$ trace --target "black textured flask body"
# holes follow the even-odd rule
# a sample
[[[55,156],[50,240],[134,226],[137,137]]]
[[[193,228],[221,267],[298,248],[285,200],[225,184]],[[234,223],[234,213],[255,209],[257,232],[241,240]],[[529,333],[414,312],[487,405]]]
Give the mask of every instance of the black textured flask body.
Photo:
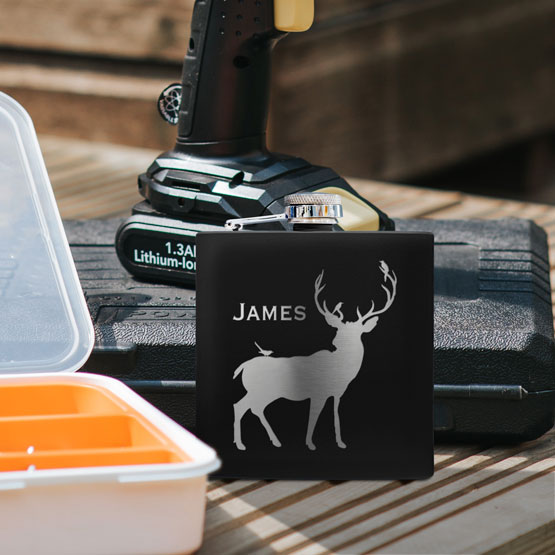
[[[370,232],[244,232],[201,233],[197,239],[197,434],[217,450],[223,462],[219,476],[270,479],[423,479],[433,474],[433,235],[424,233]]]

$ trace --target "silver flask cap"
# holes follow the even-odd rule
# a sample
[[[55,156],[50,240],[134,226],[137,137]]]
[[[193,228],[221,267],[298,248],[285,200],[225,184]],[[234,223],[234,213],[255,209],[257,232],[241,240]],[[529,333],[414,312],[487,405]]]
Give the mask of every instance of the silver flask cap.
[[[285,212],[293,225],[299,223],[316,224],[336,224],[338,219],[343,216],[342,199],[340,195],[323,193],[295,193],[285,197]]]
[[[225,224],[225,229],[231,231],[241,231],[244,227],[279,222],[285,222],[289,221],[293,224],[316,224],[335,225],[343,215],[342,200],[340,195],[321,193],[295,193],[285,197],[285,211],[281,214],[234,219],[228,220]]]

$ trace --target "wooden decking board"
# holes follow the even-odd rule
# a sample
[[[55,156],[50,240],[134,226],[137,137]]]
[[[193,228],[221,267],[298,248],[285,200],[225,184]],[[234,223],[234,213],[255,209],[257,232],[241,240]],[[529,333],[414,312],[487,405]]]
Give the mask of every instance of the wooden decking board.
[[[551,211],[546,214],[545,217],[540,218],[540,224],[546,231],[550,231],[554,230],[555,226],[555,209],[551,206]]]
[[[262,481],[253,482],[237,481],[228,486],[224,486],[215,491],[211,491],[207,497],[208,501],[206,507],[211,508],[217,506],[252,492],[268,486],[268,482]],[[239,487],[231,487],[234,485],[241,486]]]
[[[412,482],[404,487],[380,498],[377,503],[367,502],[349,510],[342,511],[327,522],[322,520],[318,524],[304,531],[312,539],[334,550],[339,549],[335,544],[346,536],[357,539],[361,536],[372,535],[384,529],[394,526],[397,522],[412,518],[434,507],[450,500],[449,495],[453,497],[465,489],[466,484],[473,481],[484,472],[488,473],[498,465],[517,464],[516,461],[509,463],[505,453],[494,449],[495,456],[479,455],[471,457],[443,470],[429,482]],[[271,545],[282,553],[292,553],[302,548],[303,545],[290,546],[286,549],[283,541]]]
[[[393,519],[387,519],[379,515],[375,517],[373,527],[367,531],[367,523],[351,528],[336,537],[328,537],[320,539],[311,536],[311,540],[321,544],[322,551],[327,550],[337,553],[359,553],[374,552],[381,553],[383,548],[390,543],[397,541],[399,532],[406,523],[411,523],[419,518],[428,522],[417,527],[411,528],[406,537],[423,530],[436,523],[454,516],[463,511],[471,509],[477,504],[482,503],[483,499],[474,503],[469,503],[457,509],[442,515],[434,520],[428,521],[435,510],[445,511],[444,505],[460,501],[461,495],[480,494],[481,485],[477,485],[478,490],[472,489],[452,496],[446,503],[442,500],[435,504],[431,503],[410,514],[403,514]],[[487,496],[487,499],[500,495],[511,489],[525,484],[531,480],[522,479],[516,483],[503,488],[491,495]],[[307,555],[309,553],[321,553],[310,545],[306,548],[292,550],[291,552]],[[383,541],[389,535],[395,535],[394,540]],[[553,465],[542,472],[553,471]],[[513,476],[522,476],[515,471]],[[543,473],[538,473],[536,477],[540,477]],[[456,540],[457,533],[452,534]]]
[[[374,184],[371,186],[364,186],[360,184],[359,180],[349,180],[360,194],[394,217],[403,218],[419,217],[433,213],[438,210],[457,205],[461,200],[461,194],[454,192],[443,192],[435,195],[432,191],[424,189],[412,189],[402,186],[393,186],[386,188],[379,184]]]
[[[377,195],[362,195],[393,218],[404,218],[408,219],[426,217],[434,217],[437,212],[443,210],[447,210],[459,206],[461,200],[455,195],[435,198],[431,195],[423,193],[409,196],[401,201],[389,197],[381,198]]]
[[[324,510],[328,507],[341,506],[342,503],[357,502],[361,492],[366,500],[375,499],[391,491],[402,487],[401,482],[390,482],[370,481],[362,482],[352,481],[329,489],[316,497],[302,498],[291,496],[287,505],[273,511],[268,511],[266,506],[251,509],[249,516],[242,524],[249,526],[251,530],[258,530],[256,541],[244,537],[241,527],[233,527],[206,542],[206,547],[209,552],[220,552],[226,544],[234,545],[234,552],[244,554],[255,552],[267,545],[274,550],[273,542],[282,538],[286,537],[288,541],[295,543],[310,544],[312,540],[310,536],[305,534],[305,530],[312,521],[319,521],[321,512],[323,517],[329,513],[330,509]],[[271,499],[270,492],[265,492],[267,499]],[[304,520],[312,515],[308,521]],[[279,552],[284,551],[280,547]]]
[[[492,200],[479,198],[467,197],[460,204],[440,210],[439,210],[433,214],[433,219],[479,219],[486,216],[494,210],[503,205],[503,201],[499,200]]]
[[[79,139],[71,139],[47,136],[40,137],[40,142],[48,167],[51,163],[58,164],[58,157],[65,158],[69,156],[91,158],[98,160],[99,166],[104,167],[111,165],[125,164],[131,169],[142,171],[152,163],[160,151],[153,149],[145,149],[105,143],[84,141]],[[48,157],[52,154],[52,160]]]
[[[545,518],[545,506],[550,500],[549,489],[553,484],[553,473],[555,469],[555,464],[544,461],[534,464],[536,472],[532,473],[523,478],[521,474],[515,472],[504,480],[502,489],[491,492],[486,491],[470,492],[469,497],[485,496],[457,508],[420,528],[412,530],[404,536],[396,538],[394,542],[386,542],[371,547],[360,552],[387,553],[386,547],[391,546],[391,553],[399,553],[399,540],[407,538],[409,545],[414,543],[413,539],[416,532],[430,530],[426,540],[427,546],[437,545],[442,540],[432,526],[449,522],[448,527],[454,529],[457,525],[449,520],[460,515],[473,516],[472,509],[482,506],[489,505],[489,502],[500,503],[502,497],[509,493],[515,493],[509,504],[514,505],[522,502],[521,494],[516,490],[541,479],[538,490],[533,489],[526,500],[533,502],[539,500],[541,504],[539,508],[541,516]],[[472,551],[472,547],[476,548],[475,542],[471,540],[472,533],[451,535],[449,544],[454,553],[468,553],[485,551],[488,547],[484,546],[478,551]],[[518,532],[519,521],[515,519],[511,522],[509,530],[505,530],[505,537],[514,537]],[[488,540],[491,548],[497,543],[505,538],[498,533],[493,533],[490,527]],[[526,522],[527,526],[535,527],[544,523],[534,514],[534,522]],[[486,507],[485,514],[479,512],[481,519],[491,519],[490,505]],[[352,544],[349,548],[354,551],[359,550],[356,545]],[[543,499],[537,495],[543,493]],[[547,500],[545,495],[548,491]],[[477,529],[471,528],[473,532]]]
[[[127,179],[117,179],[110,190],[106,192],[99,190],[93,190],[75,194],[70,197],[65,196],[59,199],[59,205],[62,210],[66,209],[71,211],[73,219],[92,217],[107,217],[111,214],[119,214],[127,216],[131,215],[131,207],[142,199],[137,193],[131,194],[126,190]]]
[[[99,194],[99,190],[93,189],[72,193],[71,197],[62,196],[60,200],[60,205],[69,204],[77,212],[88,206],[96,206],[105,208],[107,203],[111,207],[114,200],[123,199],[127,201],[129,197],[129,193],[126,189],[127,178],[119,176],[114,178],[112,183],[113,187],[108,191]],[[138,202],[138,194],[136,200]]]
[[[62,188],[56,191],[55,195],[60,207],[61,211],[71,213],[71,218],[74,219],[77,213],[82,212],[84,202],[87,207],[87,202],[94,201],[90,206],[97,206],[107,212],[113,209],[112,203],[114,199],[121,199],[125,202],[120,209],[124,209],[126,214],[130,215],[130,207],[139,200],[139,196],[135,188],[129,191],[130,175],[121,174],[117,175],[106,176],[106,182],[110,183],[110,187],[100,187],[88,183],[86,187],[77,189],[72,187]]]
[[[555,469],[555,460],[534,463],[528,460],[516,463],[514,459],[506,459],[491,468],[480,471],[468,478],[464,488],[449,493],[441,492],[442,497],[432,501],[410,512],[402,514],[367,531],[360,527],[362,532],[358,537],[353,529],[349,530],[349,538],[339,543],[333,543],[333,551],[342,551],[348,548],[356,552],[376,551],[382,549],[389,540],[383,540],[389,536],[393,536],[397,539],[402,532],[403,527],[411,526],[410,533],[414,534],[442,520],[447,519],[517,487],[526,485],[530,480],[529,474],[523,473],[528,477],[522,478],[521,470],[534,468],[538,472],[530,473],[533,480]],[[416,521],[425,522],[417,526],[413,526]],[[495,468],[496,474],[488,475]]]
[[[129,184],[135,184],[137,179],[136,172],[123,165],[120,167],[111,167],[107,170],[103,168],[98,168],[98,164],[95,162],[89,168],[83,167],[77,171],[68,172],[66,176],[55,175],[57,195],[67,192],[75,193],[77,191],[100,188],[103,190],[109,190],[114,178],[125,178],[129,180]]]
[[[487,551],[487,555],[544,555],[547,553],[555,553],[555,519],[531,531],[523,534],[516,539],[511,540],[505,544]]]
[[[222,487],[226,483],[220,480],[213,480],[207,484],[207,492],[209,492],[213,490]]]
[[[84,164],[93,162],[100,165],[101,161],[92,154],[91,154],[70,151],[55,156],[50,157],[45,153],[45,159],[51,179],[55,180],[56,176],[65,171],[76,171]]]
[[[71,210],[73,219],[81,217],[87,217],[87,210],[92,210],[96,208],[96,212],[100,215],[113,211],[116,205],[118,212],[124,210],[126,217],[131,214],[129,207],[140,201],[139,195],[130,195],[126,188],[127,179],[119,177],[115,177],[112,183],[113,187],[107,191],[100,189],[92,189],[85,192],[81,192],[65,191],[55,197],[61,210]]]
[[[313,498],[300,499],[296,496],[297,490],[290,496],[294,504],[287,504],[288,508],[293,507],[295,514],[303,518],[310,514],[311,505],[312,503],[312,509],[316,508],[320,513],[319,518],[325,518],[331,515],[325,513],[321,513],[323,503],[327,506],[331,504],[336,504],[342,499],[348,500],[347,503],[353,505],[376,497],[393,488],[401,487],[402,483],[394,482],[391,484],[384,484],[384,482],[346,482],[339,485],[335,485],[330,491],[319,495],[317,500],[313,502]],[[275,498],[275,493],[267,489],[261,493],[261,498],[269,500]],[[260,510],[265,514],[271,513],[271,508],[268,506],[263,506]],[[298,531],[310,523],[305,522],[294,526]],[[444,464],[451,462],[454,458],[445,456]],[[342,506],[334,512],[340,512],[347,507]],[[252,517],[256,517],[258,512],[253,510]],[[260,506],[256,502],[252,502],[253,506]],[[361,499],[359,496],[361,492],[365,492]],[[296,487],[302,491],[300,486]],[[298,507],[299,503],[303,507]]]
[[[494,211],[488,214],[488,218],[493,218],[498,219],[509,217],[515,217],[535,220],[539,225],[547,218],[552,219],[554,212],[552,207],[541,205],[527,205],[524,203],[511,203],[506,204],[497,211]]]
[[[404,486],[401,482],[386,483],[382,482],[358,482],[354,481],[342,484],[314,498],[302,500],[294,505],[272,515],[276,520],[288,522],[295,531],[303,533],[310,528],[339,515],[364,503],[375,502],[383,495]],[[272,544],[292,533],[289,528],[269,534],[271,530],[268,526],[264,534],[258,542],[245,545],[241,545],[238,540],[234,544],[241,547],[241,552],[248,553],[266,543]],[[454,455],[436,455],[436,473],[444,468],[479,452],[479,448],[474,447],[467,449],[456,449]],[[291,542],[295,538],[288,538],[287,542]],[[415,482],[416,485],[424,482]]]
[[[87,187],[90,179],[95,176],[108,174],[118,168],[111,166],[107,169],[99,166],[98,160],[93,159],[83,158],[77,163],[72,162],[58,166],[58,170],[50,172],[51,177],[56,183],[56,189],[59,190],[69,185],[75,188],[80,188]]]
[[[381,500],[382,496],[394,490],[398,492],[398,488],[403,488],[403,484],[397,481],[390,484],[381,482],[348,482],[312,499],[304,500],[285,511],[271,515],[281,521],[288,522],[295,530],[304,533],[307,528],[311,536],[315,530],[309,528],[323,522],[320,528],[327,529],[328,521],[333,518],[337,519],[338,515],[349,515],[348,511],[365,503],[374,503]],[[287,529],[271,536],[265,534],[263,538],[265,543],[273,542],[287,535]],[[255,545],[243,546],[243,552],[248,553],[254,549]],[[415,484],[422,484],[422,482],[415,482]],[[327,511],[322,507],[328,507]]]
[[[545,508],[545,501],[554,498],[555,435],[553,431],[534,442],[512,447],[490,447],[470,445],[439,445],[436,450],[434,478],[423,482],[356,482],[214,481],[208,484],[205,541],[201,554],[297,553],[301,554],[378,552],[383,553],[467,553],[492,551],[495,555],[524,553],[528,555],[548,553],[555,547],[553,506]],[[45,138],[41,143],[62,216],[66,218],[84,218],[128,215],[133,204],[140,200],[136,184],[137,174],[144,172],[157,155],[156,151],[51,138]],[[555,248],[555,207],[551,206],[465,195],[457,192],[423,189],[348,179],[360,192],[393,217],[472,218],[527,217],[545,226],[551,250]],[[529,509],[520,519],[513,508],[522,502]],[[552,289],[555,299],[555,256],[551,256]],[[491,521],[492,532],[479,525],[482,521]]]
[[[276,481],[271,484],[277,486],[273,489],[268,485],[261,496],[255,496],[254,492],[241,498],[235,498],[229,501],[223,506],[218,506],[219,512],[207,510],[207,524],[204,537],[208,540],[213,537],[248,524],[257,518],[291,505],[305,498],[314,496],[334,487],[331,482],[294,482]],[[272,499],[272,501],[258,508],[250,503],[258,501],[261,497],[267,500]],[[276,490],[284,488],[286,492]],[[230,520],[227,515],[234,516]],[[276,499],[278,495],[284,496]],[[220,514],[223,510],[226,514]],[[211,520],[208,515],[213,516]],[[286,493],[289,489],[291,493]]]

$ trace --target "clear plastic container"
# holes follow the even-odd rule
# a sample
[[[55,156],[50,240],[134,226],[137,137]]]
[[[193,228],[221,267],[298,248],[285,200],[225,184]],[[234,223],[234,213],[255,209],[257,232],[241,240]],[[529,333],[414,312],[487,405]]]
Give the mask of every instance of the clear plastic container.
[[[121,383],[107,377],[74,372],[86,362],[94,344],[94,332],[32,123],[22,106],[0,92],[0,335],[0,551],[12,555],[44,554],[61,555],[175,554],[192,552],[200,547],[204,522],[206,475],[220,466],[216,453]]]

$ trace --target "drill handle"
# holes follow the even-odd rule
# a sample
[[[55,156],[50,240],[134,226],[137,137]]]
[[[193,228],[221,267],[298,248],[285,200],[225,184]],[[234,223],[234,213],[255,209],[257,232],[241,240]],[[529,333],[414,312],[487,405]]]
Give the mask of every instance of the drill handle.
[[[192,20],[189,48],[185,58],[182,80],[182,99],[179,116],[176,150],[188,154],[206,156],[244,156],[254,152],[264,152],[270,86],[271,52],[275,43],[289,31],[305,30],[312,22],[314,0],[196,0]]]

